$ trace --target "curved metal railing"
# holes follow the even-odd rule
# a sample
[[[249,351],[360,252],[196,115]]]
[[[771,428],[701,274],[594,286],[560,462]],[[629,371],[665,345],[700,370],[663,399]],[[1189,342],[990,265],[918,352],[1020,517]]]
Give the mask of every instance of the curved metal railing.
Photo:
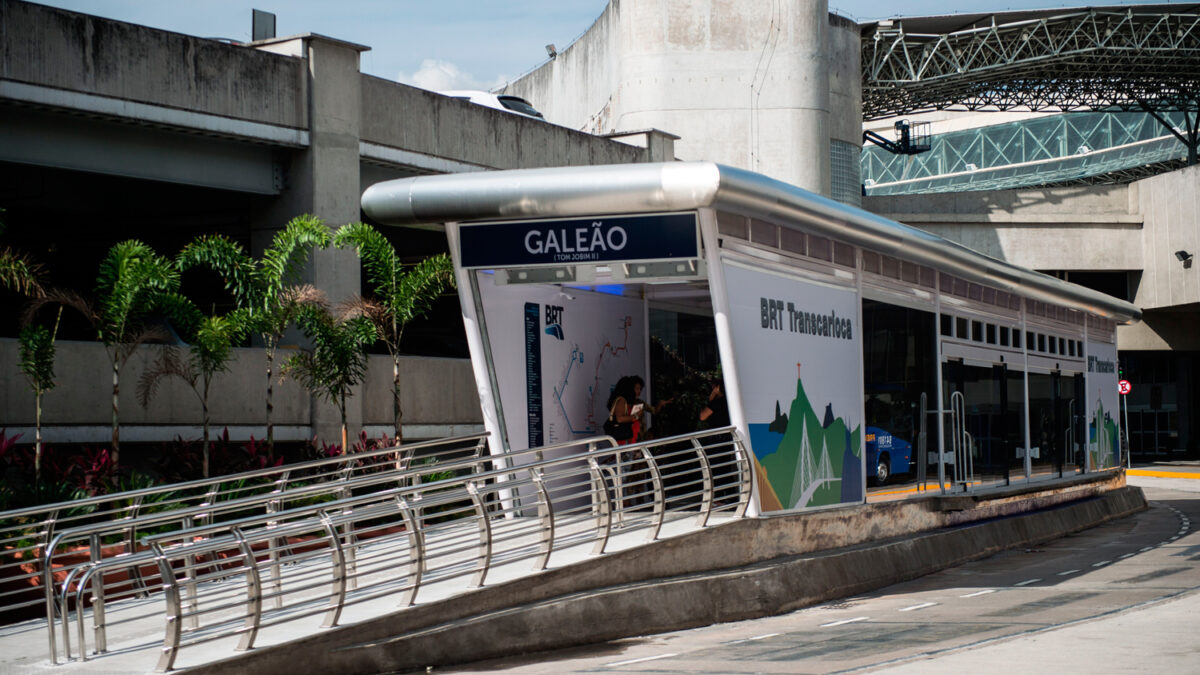
[[[209,478],[110,494],[84,499],[0,512],[0,578],[6,582],[0,589],[0,624],[17,619],[43,603],[43,599],[28,589],[46,581],[46,555],[80,544],[93,549],[91,556],[100,555],[103,545],[119,545],[125,552],[134,550],[144,516],[195,507],[215,505],[256,495],[284,493],[307,485],[342,483],[362,474],[413,474],[433,470],[439,463],[468,456],[479,457],[485,453],[486,432],[381,449]],[[85,542],[59,537],[63,531],[97,523],[104,526]],[[120,523],[119,532],[112,531],[114,523]]]
[[[491,456],[473,452],[434,465],[359,472],[336,482],[310,484],[185,506],[173,510],[84,523],[57,531],[44,551],[42,563],[51,662],[88,656],[145,647],[145,626],[153,622],[165,626],[157,669],[171,670],[181,650],[193,644],[237,638],[231,649],[251,649],[271,628],[319,615],[321,628],[360,618],[417,602],[418,591],[434,599],[545,569],[567,551],[603,554],[616,533],[644,531],[643,542],[659,538],[665,524],[693,518],[695,527],[705,527],[714,511],[743,516],[750,497],[750,462],[743,441],[733,428],[728,428],[618,447],[609,436]],[[70,542],[88,542],[87,559],[56,563]],[[134,544],[106,555],[105,538],[129,539],[131,531],[140,534]]]

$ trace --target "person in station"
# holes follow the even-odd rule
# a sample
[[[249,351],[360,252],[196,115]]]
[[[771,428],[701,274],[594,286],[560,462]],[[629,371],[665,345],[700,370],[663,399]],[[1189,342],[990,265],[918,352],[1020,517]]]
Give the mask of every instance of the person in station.
[[[640,398],[642,392],[644,388],[644,381],[640,376],[634,375],[629,377],[633,380],[634,397],[633,404],[635,409],[639,404],[642,406],[638,422],[639,426],[637,436],[638,440],[644,440],[655,437],[646,420],[647,414],[658,414],[663,408],[674,400],[673,398],[662,399],[657,403],[653,405],[648,404]]]
[[[710,438],[707,442],[707,455],[714,478],[714,499],[718,507],[734,502],[737,494],[736,464],[730,436],[722,434]],[[731,425],[722,379],[717,377],[712,382],[706,405],[698,414],[703,428],[716,429],[727,427]]]
[[[607,408],[610,414],[604,426],[605,433],[611,436],[621,445],[626,445],[637,442],[641,427],[641,420],[642,408],[636,403],[641,387],[635,387],[637,376],[625,376],[620,378],[614,387],[607,402]]]
[[[730,426],[730,421],[726,399],[724,393],[722,380],[718,378],[713,380],[706,405],[699,413],[699,420],[705,423],[705,428],[715,429]]]

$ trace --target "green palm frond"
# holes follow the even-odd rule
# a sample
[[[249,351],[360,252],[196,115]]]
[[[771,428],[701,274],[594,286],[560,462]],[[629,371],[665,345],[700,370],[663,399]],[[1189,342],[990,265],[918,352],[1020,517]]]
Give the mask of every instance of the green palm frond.
[[[209,316],[202,319],[193,339],[190,349],[195,369],[208,378],[219,372],[226,372],[233,353],[233,343],[240,340],[244,335],[246,326],[236,317],[226,316]]]
[[[395,296],[399,289],[400,279],[403,274],[403,266],[393,247],[381,233],[366,223],[359,222],[346,225],[338,229],[333,239],[333,243],[340,248],[353,245],[357,250],[373,292],[377,297],[388,298]]]
[[[261,277],[254,260],[246,254],[242,246],[224,235],[203,235],[187,245],[176,257],[176,265],[183,271],[202,265],[211,269],[219,275],[223,281],[225,289],[233,295],[238,305],[245,306],[254,303],[260,293]]]
[[[448,288],[453,286],[453,269],[450,257],[442,253],[422,261],[410,269],[401,279],[400,291],[393,305],[398,318],[404,323],[425,315],[438,296]]]
[[[361,316],[339,322],[325,306],[307,305],[300,314],[296,322],[313,345],[311,350],[293,355],[283,366],[283,372],[299,381],[306,389],[325,398],[340,408],[342,399],[348,395],[352,387],[360,383],[366,374],[367,358],[365,350],[376,338],[375,328],[369,320]]]
[[[268,286],[278,290],[296,281],[313,247],[325,248],[330,245],[331,235],[328,229],[318,217],[308,214],[304,214],[289,221],[283,230],[277,233],[271,246],[263,253],[262,268],[264,280]]]
[[[35,392],[47,392],[55,386],[54,361],[55,354],[54,333],[47,327],[35,324],[28,324],[21,329],[18,337],[20,352],[19,367],[26,376]]]
[[[160,296],[176,292],[179,285],[179,273],[175,265],[142,242],[135,240],[128,240],[114,245],[108,252],[101,264],[97,282],[96,293],[99,305],[99,330],[102,341],[109,346],[125,342],[127,333],[138,329],[140,320],[157,306]]]

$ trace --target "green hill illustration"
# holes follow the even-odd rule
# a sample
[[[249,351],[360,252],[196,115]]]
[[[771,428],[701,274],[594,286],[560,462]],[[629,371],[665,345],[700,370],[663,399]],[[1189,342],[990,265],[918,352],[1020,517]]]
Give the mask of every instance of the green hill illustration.
[[[1110,413],[1104,409],[1102,401],[1097,399],[1095,412],[1089,423],[1089,450],[1091,454],[1092,469],[1104,469],[1116,466],[1117,458],[1117,453],[1115,449],[1119,447],[1119,435],[1117,426]]]
[[[834,415],[831,405],[827,405],[823,416],[818,416],[805,391],[802,380],[797,378],[796,398],[791,402],[784,435],[776,451],[759,459],[773,490],[786,509],[837,504],[845,501],[846,492],[853,499],[861,493],[860,458],[860,426],[850,430],[845,419]],[[777,409],[775,418],[777,425],[782,417]],[[855,484],[843,486],[844,480]]]

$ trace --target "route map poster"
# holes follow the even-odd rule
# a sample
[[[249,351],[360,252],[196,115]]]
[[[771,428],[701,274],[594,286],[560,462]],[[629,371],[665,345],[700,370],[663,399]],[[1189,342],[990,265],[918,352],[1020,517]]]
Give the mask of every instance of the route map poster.
[[[536,284],[494,285],[490,274],[480,272],[479,286],[509,444],[512,449],[536,447],[602,434],[607,414],[606,402],[619,377],[631,374],[647,379],[645,311],[641,300],[608,294]]]
[[[1087,433],[1090,470],[1110,469],[1120,466],[1120,446],[1118,428],[1119,404],[1117,361],[1117,352],[1115,344],[1087,342],[1087,355],[1086,397],[1088,410]]]
[[[729,298],[733,341],[741,394],[753,454],[762,513],[862,502],[864,492],[863,462],[861,345],[856,291],[803,281],[794,277],[755,271],[727,262],[724,267]]]

